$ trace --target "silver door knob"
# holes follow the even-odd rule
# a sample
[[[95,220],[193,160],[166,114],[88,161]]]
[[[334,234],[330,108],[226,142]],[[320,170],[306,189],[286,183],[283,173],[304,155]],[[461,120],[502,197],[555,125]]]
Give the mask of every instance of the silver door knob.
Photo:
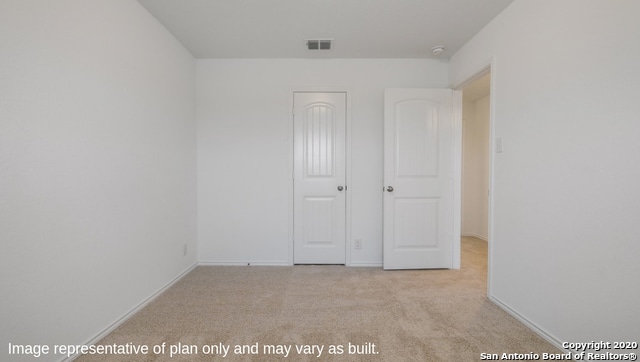
[[[391,186],[387,186],[386,191],[391,192],[395,191],[393,190],[395,189]]]
[[[338,186],[337,189],[339,191],[343,191],[344,187],[342,186]]]

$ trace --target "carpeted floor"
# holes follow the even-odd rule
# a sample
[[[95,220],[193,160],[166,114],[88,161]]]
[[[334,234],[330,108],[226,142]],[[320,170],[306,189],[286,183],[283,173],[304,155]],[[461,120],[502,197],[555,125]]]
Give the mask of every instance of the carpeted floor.
[[[557,349],[489,301],[486,296],[486,263],[487,243],[479,239],[464,237],[462,244],[462,268],[458,270],[432,270],[384,271],[380,268],[348,268],[343,266],[243,267],[198,267],[101,341],[97,345],[145,345],[150,349],[147,355],[83,355],[75,361],[262,361],[286,359],[296,361],[479,361],[482,353],[561,353]]]

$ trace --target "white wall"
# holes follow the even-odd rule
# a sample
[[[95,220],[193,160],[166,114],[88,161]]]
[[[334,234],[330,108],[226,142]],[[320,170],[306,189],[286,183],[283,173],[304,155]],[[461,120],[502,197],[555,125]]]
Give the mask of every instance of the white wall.
[[[196,209],[195,62],[191,55],[134,0],[68,0],[44,1],[5,0],[0,3],[0,204],[0,340],[3,361],[9,358],[7,344],[84,344],[190,267],[196,262]],[[47,355],[38,360],[60,360],[60,356]],[[190,255],[183,257],[183,246],[186,242]]]
[[[640,262],[640,240],[638,229],[640,217],[640,162],[638,82],[640,78],[640,29],[638,22],[640,3],[634,0],[547,0],[535,1],[517,0],[451,58],[450,79],[456,83],[476,72],[494,55],[493,83],[495,135],[504,139],[504,153],[495,155],[491,296],[528,320],[557,341],[604,341],[637,340],[640,335]]]
[[[463,159],[462,182],[462,236],[474,236],[488,241],[488,201],[489,179],[489,112],[490,96],[463,102]]]
[[[448,63],[434,60],[298,59],[268,59],[248,60],[197,60],[198,106],[198,225],[199,261],[215,263],[248,263],[289,264],[289,205],[291,193],[290,146],[288,142],[291,118],[290,91],[307,87],[333,87],[350,90],[352,105],[351,123],[352,181],[348,187],[352,202],[351,238],[363,238],[363,250],[352,250],[352,263],[363,265],[382,263],[382,146],[383,90],[388,87],[448,87]]]

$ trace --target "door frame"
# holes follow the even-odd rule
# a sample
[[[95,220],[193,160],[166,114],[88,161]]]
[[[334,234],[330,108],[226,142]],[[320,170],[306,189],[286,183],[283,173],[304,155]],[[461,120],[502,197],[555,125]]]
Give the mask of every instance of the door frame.
[[[353,190],[351,180],[351,115],[351,92],[350,88],[340,87],[299,86],[290,88],[289,92],[288,117],[286,117],[288,125],[287,129],[288,181],[288,255],[288,265],[294,265],[294,155],[294,93],[344,93],[346,98],[345,141],[345,174],[347,190],[346,194],[345,227],[345,266],[351,266],[351,252],[352,248],[351,231],[351,195]]]
[[[462,102],[462,89],[475,80],[489,72],[490,74],[490,88],[489,95],[490,99],[489,122],[489,186],[488,209],[488,229],[487,242],[488,246],[487,275],[487,295],[491,298],[492,294],[493,256],[494,210],[494,200],[495,188],[494,179],[495,157],[495,108],[496,101],[495,98],[495,80],[496,74],[495,57],[493,56],[488,59],[479,63],[473,72],[467,74],[452,84],[451,88],[460,92],[460,102]],[[462,210],[461,205],[456,214],[458,226],[461,229],[461,214]],[[462,159],[461,149],[462,145],[460,142],[459,157],[456,158],[460,163]],[[461,203],[461,187],[456,191]],[[460,250],[460,242],[458,239],[458,254]],[[456,172],[460,172],[463,170],[456,168]],[[461,174],[457,177],[461,181]]]

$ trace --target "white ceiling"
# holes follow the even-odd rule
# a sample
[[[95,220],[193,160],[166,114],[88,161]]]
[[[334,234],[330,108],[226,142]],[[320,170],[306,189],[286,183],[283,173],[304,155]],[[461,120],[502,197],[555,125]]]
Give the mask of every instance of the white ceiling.
[[[511,0],[137,0],[158,20],[197,58],[420,58],[433,58],[430,48],[443,44],[447,49],[438,58],[448,58],[513,1]],[[334,39],[334,49],[328,52],[308,51],[305,47],[305,39]]]

